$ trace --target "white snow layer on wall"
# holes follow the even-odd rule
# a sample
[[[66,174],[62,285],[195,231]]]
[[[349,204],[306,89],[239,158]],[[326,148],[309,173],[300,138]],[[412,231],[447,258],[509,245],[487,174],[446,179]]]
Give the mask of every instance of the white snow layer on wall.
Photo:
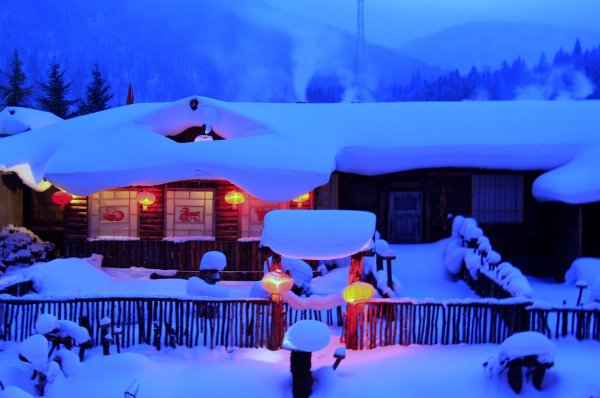
[[[0,170],[14,170],[32,187],[45,179],[76,194],[83,195],[118,186],[154,184],[186,179],[219,177],[227,179],[261,199],[272,201],[288,200],[326,183],[334,170],[370,175],[427,167],[476,167],[519,170],[557,169],[539,178],[533,191],[540,199],[565,201],[576,203],[600,200],[600,178],[587,179],[586,185],[567,176],[591,173],[596,162],[594,144],[600,144],[600,101],[528,101],[325,104],[228,103],[201,97],[196,112],[189,105],[191,97],[170,103],[136,104],[78,117],[0,140]],[[207,124],[227,140],[189,143],[177,143],[162,136],[176,134],[187,128]]]

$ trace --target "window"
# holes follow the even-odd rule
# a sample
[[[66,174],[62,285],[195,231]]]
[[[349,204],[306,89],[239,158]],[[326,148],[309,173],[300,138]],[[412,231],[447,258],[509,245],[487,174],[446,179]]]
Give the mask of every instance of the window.
[[[244,203],[240,205],[240,238],[245,239],[259,239],[261,235],[264,223],[264,218],[267,213],[272,210],[289,209],[289,202],[269,202],[261,200],[250,195]]]
[[[472,201],[473,217],[481,223],[521,223],[523,218],[523,177],[519,175],[473,175],[473,197]]]
[[[134,238],[139,236],[138,231],[138,205],[136,199],[137,191],[115,190],[110,190],[97,193],[90,196],[90,238],[96,238],[109,237]]]
[[[200,237],[207,238],[215,236],[214,225],[214,192],[211,190],[167,190],[165,204],[165,235],[168,237]]]

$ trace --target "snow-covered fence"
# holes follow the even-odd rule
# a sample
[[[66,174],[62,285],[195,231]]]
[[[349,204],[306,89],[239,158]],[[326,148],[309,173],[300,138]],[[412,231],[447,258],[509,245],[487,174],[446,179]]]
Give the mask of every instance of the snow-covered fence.
[[[264,258],[258,249],[259,241],[210,241],[194,240],[179,242],[160,240],[135,240],[129,241],[107,240],[66,240],[64,244],[65,257],[74,257],[85,258],[94,253],[103,254],[103,266],[107,267],[126,268],[134,266],[156,269],[171,269],[188,272],[197,271],[203,254],[209,251],[219,251],[226,254],[228,266],[222,274],[223,280],[259,280],[262,276]]]
[[[555,308],[535,305],[528,308],[530,319],[531,330],[540,332],[553,339],[569,336],[575,336],[578,340],[591,339],[600,341],[600,305],[595,304],[591,304],[586,306]]]
[[[94,345],[99,345],[101,338],[99,325],[102,318],[106,316],[112,319],[111,334],[116,337],[115,342],[122,348],[137,344],[153,344],[157,335],[165,341],[160,345],[168,345],[171,339],[175,339],[176,344],[190,347],[200,345],[214,347],[219,346],[253,348],[266,346],[271,334],[271,301],[259,299],[217,300],[163,298],[92,298],[86,299],[42,300],[17,299],[0,301],[0,340],[9,341],[21,341],[35,333],[35,322],[39,314],[50,313],[61,319],[66,319],[80,323],[82,316],[87,316]],[[287,326],[304,319],[314,319],[333,325],[342,325],[342,308],[320,311],[305,310],[301,311],[287,308],[285,319]]]
[[[467,344],[500,343],[507,337],[516,332],[528,330],[528,315],[526,308],[531,302],[515,299],[503,300],[451,302],[417,302],[406,300],[378,300],[364,303],[364,312],[358,323],[359,349],[370,349],[382,346],[419,344],[424,345],[440,344],[445,345],[463,343]]]

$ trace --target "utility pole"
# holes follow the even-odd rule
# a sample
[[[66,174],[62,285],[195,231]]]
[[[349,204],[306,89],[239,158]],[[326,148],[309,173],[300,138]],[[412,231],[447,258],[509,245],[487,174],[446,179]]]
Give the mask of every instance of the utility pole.
[[[356,91],[355,100],[359,102],[364,100],[366,96],[365,89],[365,72],[366,54],[364,30],[364,0],[357,0],[357,18],[355,59],[354,72],[354,86]]]

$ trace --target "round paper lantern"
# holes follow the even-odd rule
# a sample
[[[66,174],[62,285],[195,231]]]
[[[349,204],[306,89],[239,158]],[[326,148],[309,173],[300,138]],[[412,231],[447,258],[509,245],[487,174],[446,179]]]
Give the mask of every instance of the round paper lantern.
[[[374,296],[374,289],[372,285],[368,283],[362,282],[355,282],[344,289],[343,293],[343,297],[346,302],[352,303],[369,299]]]
[[[153,193],[146,191],[139,191],[136,196],[136,200],[143,206],[143,210],[147,210],[148,206],[154,203],[156,199],[155,195]]]
[[[74,196],[69,193],[64,191],[58,191],[54,193],[53,193],[51,198],[53,203],[58,204],[62,210],[63,208],[64,210],[65,205],[71,203],[73,197]]]
[[[243,193],[242,193],[238,191],[234,190],[229,192],[225,195],[225,201],[229,204],[233,205],[234,208],[237,208],[237,205],[242,204],[246,199]]]
[[[310,193],[306,193],[302,195],[292,200],[292,201],[296,203],[298,208],[301,208],[303,203],[309,200],[310,196]]]
[[[268,273],[264,276],[261,282],[264,289],[271,294],[276,295],[280,295],[292,289],[294,283],[292,278],[287,274],[281,270],[276,270]]]

